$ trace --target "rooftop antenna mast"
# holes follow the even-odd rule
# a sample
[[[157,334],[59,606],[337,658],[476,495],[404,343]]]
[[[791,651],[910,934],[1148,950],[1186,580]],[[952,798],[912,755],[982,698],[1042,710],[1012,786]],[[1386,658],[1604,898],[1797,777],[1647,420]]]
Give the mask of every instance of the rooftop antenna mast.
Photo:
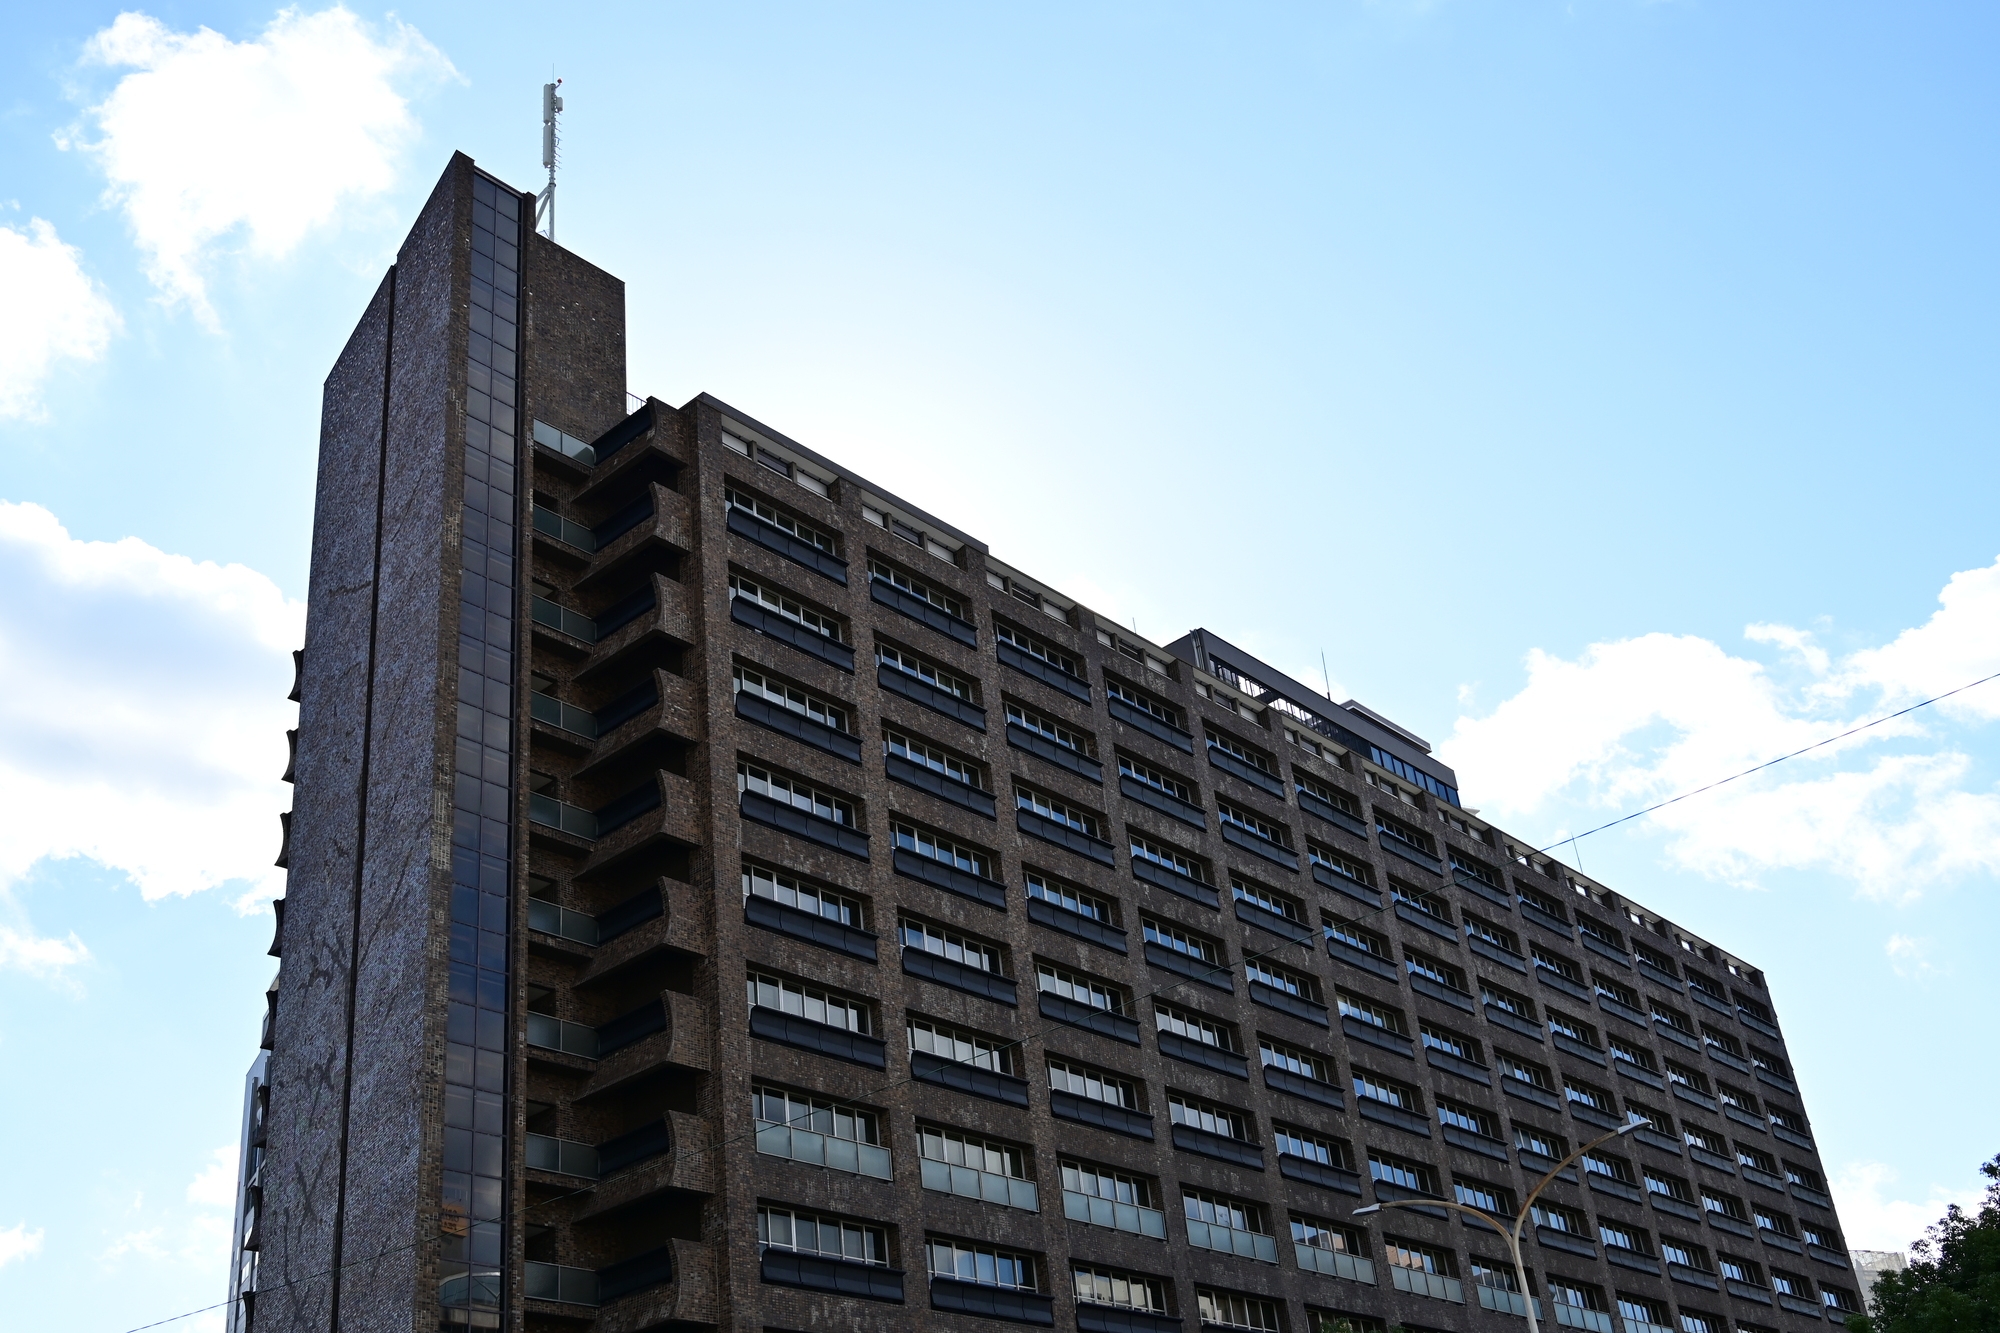
[[[559,78],[543,87],[542,163],[549,173],[547,184],[537,197],[535,220],[536,229],[543,232],[552,242],[555,238],[555,196],[559,141],[557,116],[564,110],[564,102],[558,91],[563,81]]]

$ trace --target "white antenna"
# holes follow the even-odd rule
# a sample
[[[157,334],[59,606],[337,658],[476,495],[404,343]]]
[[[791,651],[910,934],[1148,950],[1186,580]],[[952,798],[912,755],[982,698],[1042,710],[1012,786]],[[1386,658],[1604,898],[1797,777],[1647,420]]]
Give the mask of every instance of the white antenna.
[[[542,164],[549,172],[548,183],[537,198],[535,221],[536,229],[543,232],[552,242],[555,238],[555,212],[554,208],[559,142],[557,116],[564,108],[564,101],[557,91],[563,81],[559,78],[543,87],[543,100]]]

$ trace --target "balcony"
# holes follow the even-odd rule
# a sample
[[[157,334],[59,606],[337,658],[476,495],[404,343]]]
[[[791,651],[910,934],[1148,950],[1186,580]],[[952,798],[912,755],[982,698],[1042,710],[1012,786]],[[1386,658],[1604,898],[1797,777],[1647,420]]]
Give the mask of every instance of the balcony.
[[[1616,1333],[1611,1315],[1603,1311],[1588,1309],[1558,1301],[1553,1307],[1555,1322],[1561,1326],[1581,1330],[1585,1333]]]
[[[1117,1041],[1136,1046],[1140,1044],[1138,1023],[1129,1016],[1087,1004],[1050,992],[1042,992],[1039,996],[1039,1011],[1041,1016],[1066,1025],[1095,1033]]]
[[[1372,1261],[1346,1252],[1303,1243],[1294,1243],[1296,1263],[1301,1270],[1375,1286],[1374,1266]]]
[[[1260,1171],[1264,1169],[1263,1153],[1259,1145],[1187,1124],[1176,1123],[1171,1126],[1171,1140],[1176,1149]]]
[[[1235,915],[1239,921],[1258,928],[1292,943],[1309,943],[1313,936],[1312,928],[1303,923],[1274,911],[1253,900],[1238,896],[1235,900]]]
[[[739,691],[734,699],[736,716],[766,729],[791,738],[852,763],[860,763],[862,746],[858,737],[749,692]]]
[[[850,1261],[792,1250],[764,1247],[760,1259],[760,1278],[764,1283],[800,1288],[835,1295],[900,1304],[904,1303],[904,1272],[884,1266]]]
[[[1053,1117],[1091,1126],[1150,1142],[1155,1138],[1152,1116],[1148,1113],[1088,1098],[1062,1090],[1050,1090],[1050,1110]],[[1025,1094],[1021,1104],[1025,1106]]]
[[[1545,1040],[1543,1030],[1536,1024],[1521,1017],[1512,1011],[1488,1001],[1481,1004],[1486,1020],[1539,1043]]]
[[[1024,834],[1062,847],[1108,866],[1115,865],[1115,854],[1112,844],[1074,827],[1030,810],[1016,809],[1016,828]]]
[[[529,815],[530,821],[579,838],[594,840],[598,835],[598,822],[596,813],[539,793],[531,793],[529,797]]]
[[[1328,955],[1337,962],[1371,973],[1393,983],[1398,980],[1398,970],[1393,962],[1369,951],[1352,945],[1329,930],[1325,937]]]
[[[1513,904],[1512,898],[1499,887],[1488,880],[1457,865],[1453,865],[1451,872],[1452,881],[1458,887],[1473,893],[1501,907],[1511,908]]]
[[[1284,1178],[1324,1189],[1332,1190],[1357,1197],[1361,1195],[1360,1178],[1356,1172],[1310,1159],[1280,1153],[1278,1157],[1279,1172]]]
[[[731,619],[735,623],[800,651],[811,657],[849,673],[854,671],[854,652],[850,646],[741,596],[732,596],[730,600]]]
[[[1363,841],[1367,839],[1367,826],[1359,817],[1337,807],[1302,789],[1295,789],[1294,796],[1300,809]]]
[[[1509,1161],[1506,1144],[1502,1141],[1465,1129],[1458,1125],[1441,1122],[1439,1126],[1443,1138],[1450,1144],[1503,1163]]]
[[[950,1060],[927,1052],[913,1050],[910,1054],[912,1079],[1025,1109],[1029,1104],[1026,1080],[965,1062]]]
[[[760,517],[750,510],[730,505],[726,522],[727,530],[843,586],[848,583],[848,566],[845,560]]]
[[[886,1068],[885,1044],[882,1039],[846,1028],[818,1022],[779,1010],[758,1006],[750,1010],[750,1033],[754,1037],[878,1070]]]
[[[1344,1099],[1341,1089],[1333,1084],[1274,1065],[1264,1065],[1263,1070],[1266,1086],[1272,1089],[1338,1110],[1344,1110]]]
[[[1477,1004],[1476,997],[1414,969],[1409,969],[1408,980],[1411,988],[1417,993],[1442,1002],[1470,1014],[1474,1012]]]
[[[1463,1304],[1462,1286],[1459,1279],[1419,1269],[1390,1265],[1389,1270],[1393,1287],[1397,1290],[1416,1296]]]
[[[1283,844],[1243,825],[1221,818],[1218,823],[1224,840],[1261,858],[1293,871],[1298,869],[1298,855]]]
[[[987,879],[952,864],[903,847],[897,847],[892,854],[892,867],[895,873],[945,891],[965,897],[997,910],[1005,910],[1006,896],[1004,883]]]
[[[599,1273],[590,1269],[528,1260],[524,1265],[524,1296],[530,1300],[543,1300],[592,1307],[599,1305]]]
[[[586,945],[595,946],[599,943],[599,924],[597,918],[541,899],[530,899],[528,903],[528,923],[531,929]]]
[[[1210,765],[1283,801],[1285,794],[1285,786],[1276,775],[1243,759],[1210,741],[1207,747],[1207,758]]]
[[[1342,1031],[1348,1037],[1377,1047],[1408,1059],[1414,1059],[1414,1047],[1410,1039],[1406,1036],[1349,1014],[1343,1014],[1341,1020]]]
[[[593,1145],[529,1132],[525,1137],[526,1163],[528,1168],[591,1179],[599,1178],[600,1170],[598,1149]]]
[[[1311,873],[1316,883],[1373,908],[1381,907],[1381,896],[1379,891],[1327,865],[1315,858],[1311,864]]]
[[[1475,927],[1468,925],[1465,929],[1466,943],[1472,952],[1504,966],[1518,973],[1526,974],[1529,963],[1524,957],[1500,944],[1485,938],[1478,934]]]
[[[1029,920],[1124,955],[1129,952],[1124,930],[1094,917],[1084,915],[1038,897],[1030,897],[1025,904]]]
[[[1169,1031],[1161,1031],[1156,1034],[1161,1055],[1243,1080],[1248,1080],[1247,1060],[1238,1053],[1191,1039]]]
[[[537,504],[533,506],[532,520],[535,533],[576,549],[584,554],[595,553],[598,543],[591,527],[573,521],[552,509]]]
[[[879,577],[870,577],[870,593],[872,600],[910,619],[969,647],[977,647],[977,631],[971,623]]]
[[[531,597],[531,617],[534,624],[546,627],[585,644],[595,644],[599,636],[596,622],[589,617],[537,595]]]
[[[1166,1235],[1164,1213],[1159,1210],[1065,1189],[1063,1196],[1065,1218],[1069,1220],[1164,1240]]]
[[[588,467],[594,466],[597,460],[596,452],[591,445],[536,419],[533,423],[532,436],[534,444],[551,450],[560,455],[574,460]]]
[[[886,776],[893,782],[913,788],[990,819],[995,817],[996,809],[993,793],[891,751],[884,756]]]
[[[1119,784],[1121,795],[1131,801],[1157,811],[1194,828],[1206,829],[1205,811],[1200,807],[1180,799],[1128,774],[1121,774]]]
[[[868,835],[844,824],[754,791],[742,790],[739,799],[739,812],[744,819],[764,825],[826,848],[863,861],[870,860]]]
[[[1321,1028],[1329,1026],[1329,1011],[1325,1005],[1251,978],[1248,984],[1248,994],[1253,1002]]]
[[[1523,919],[1541,928],[1566,940],[1573,940],[1574,936],[1572,928],[1567,921],[1544,910],[1524,898],[1517,898],[1516,905]]]
[[[592,1059],[598,1056],[598,1041],[596,1029],[587,1025],[559,1019],[551,1015],[531,1012],[526,1015],[526,1038],[529,1046]]]
[[[983,732],[986,728],[985,708],[893,666],[885,664],[877,666],[877,683],[884,691],[897,695]],[[852,655],[849,649],[845,670],[853,671]]]
[[[1491,1076],[1489,1068],[1474,1061],[1428,1045],[1425,1050],[1426,1064],[1485,1087],[1491,1087]]]
[[[748,924],[872,963],[878,960],[878,937],[873,933],[821,915],[756,895],[750,895],[744,899],[744,919]]]
[[[580,708],[536,690],[530,694],[530,714],[532,719],[589,740],[595,740],[599,734],[595,717],[589,710]]]
[[[1428,1138],[1432,1136],[1431,1125],[1427,1118],[1394,1105],[1364,1096],[1357,1096],[1356,1108],[1361,1117],[1384,1124],[1413,1135]]]
[[[1173,746],[1189,754],[1193,754],[1194,740],[1190,733],[1115,695],[1107,695],[1107,708],[1113,719]]]
[[[961,1280],[935,1274],[930,1281],[931,1306],[935,1310],[1038,1326],[1054,1326],[1052,1298],[1030,1290]]]
[[[1130,862],[1132,874],[1139,880],[1168,890],[1210,908],[1219,907],[1219,896],[1214,886],[1172,867],[1135,855]]]
[[[1075,1310],[1077,1333],[1182,1333],[1184,1322],[1180,1317],[1119,1305],[1079,1302]]]
[[[1094,783],[1102,783],[1102,765],[1098,760],[1069,747],[1060,744],[1037,732],[1010,721],[1006,728],[1007,741],[1010,746],[1027,752]]]
[[[1086,681],[1005,640],[998,640],[995,644],[997,658],[1002,665],[1049,685],[1076,700],[1087,703],[1090,698],[1090,687]]]
[[[1016,981],[995,971],[969,965],[923,949],[905,945],[902,954],[902,968],[905,973],[969,994],[1013,1007],[1018,1005]]]
[[[1377,828],[1378,841],[1383,850],[1441,876],[1445,868],[1442,860],[1413,841],[1378,823]]]
[[[1275,1238],[1269,1235],[1189,1218],[1187,1222],[1188,1243],[1195,1248],[1220,1252],[1275,1265],[1278,1261]]]

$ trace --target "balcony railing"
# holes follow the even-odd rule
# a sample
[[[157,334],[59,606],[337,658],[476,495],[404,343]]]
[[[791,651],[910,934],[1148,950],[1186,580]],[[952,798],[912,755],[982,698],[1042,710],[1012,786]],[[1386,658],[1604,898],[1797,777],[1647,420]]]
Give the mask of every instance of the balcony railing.
[[[558,1019],[553,1016],[531,1012],[527,1016],[527,1039],[529,1045],[595,1059],[598,1054],[599,1044],[596,1030],[590,1026]]]
[[[573,521],[553,510],[536,504],[533,508],[533,524],[537,532],[586,552],[594,552],[597,548],[596,536],[591,528]]]
[[[562,832],[589,839],[598,837],[598,820],[593,812],[538,793],[531,793],[529,799],[529,811],[531,822],[558,829]]]
[[[595,917],[538,899],[531,899],[528,904],[529,925],[533,929],[593,946],[600,942],[599,923]]]
[[[588,466],[594,466],[596,459],[595,451],[590,444],[571,436],[538,420],[533,423],[533,439],[535,443],[554,450],[563,455],[574,458]]]
[[[1419,1269],[1390,1265],[1389,1270],[1393,1287],[1410,1294],[1463,1304],[1462,1286],[1459,1279]]]
[[[1034,1181],[1003,1175],[928,1157],[920,1158],[921,1181],[924,1188],[1033,1212],[1038,1211],[1037,1187]]]
[[[1478,1302],[1482,1308],[1505,1314],[1526,1318],[1528,1299],[1522,1293],[1482,1284],[1475,1284]],[[1538,1318],[1544,1317],[1542,1303],[1538,1300],[1534,1302]]]
[[[1612,1316],[1607,1312],[1589,1309],[1564,1302],[1556,1302],[1553,1307],[1555,1322],[1561,1326],[1583,1330],[1587,1333],[1615,1333]]]
[[[1165,1240],[1165,1215],[1162,1211],[1074,1191],[1064,1190],[1063,1197],[1065,1217],[1071,1220]]]
[[[1190,1218],[1187,1222],[1189,1244],[1195,1247],[1246,1257],[1273,1264],[1277,1262],[1275,1238],[1267,1234],[1248,1231]]]
[[[888,1149],[879,1145],[864,1143],[778,1122],[758,1120],[756,1124],[756,1146],[760,1153],[827,1168],[887,1180],[892,1178],[891,1154]]]
[[[531,1168],[594,1179],[600,1175],[598,1149],[593,1145],[529,1132],[526,1138],[526,1165]]]
[[[589,643],[596,643],[598,636],[597,624],[591,618],[540,596],[533,596],[531,600],[531,616],[534,621]]]
[[[531,718],[590,739],[595,739],[599,733],[595,717],[591,712],[537,691],[531,693],[530,702]]]
[[[596,1271],[589,1269],[528,1260],[524,1265],[524,1295],[528,1298],[591,1306],[598,1305],[599,1284]]]
[[[1296,1262],[1301,1269],[1371,1285],[1375,1284],[1373,1261],[1346,1252],[1303,1243],[1295,1243]]]

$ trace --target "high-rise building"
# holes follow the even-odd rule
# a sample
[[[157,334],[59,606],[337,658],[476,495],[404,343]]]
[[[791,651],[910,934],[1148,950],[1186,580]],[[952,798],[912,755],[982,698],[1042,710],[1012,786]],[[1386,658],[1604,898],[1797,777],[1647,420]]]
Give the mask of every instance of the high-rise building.
[[[305,648],[265,1053],[251,1072],[233,1326],[240,1331],[992,1328],[990,1320],[1095,1331],[1516,1328],[1533,1293],[1542,1321],[1596,1333],[1796,1333],[1857,1306],[1849,1263],[1765,979],[1754,966],[1554,861],[1460,805],[1457,779],[1420,738],[1355,702],[1337,704],[1207,630],[1154,644],[992,555],[981,541],[715,398],[627,408],[622,284],[524,227],[533,197],[500,183],[455,157],[326,382]],[[1561,1158],[1637,1120],[1550,1183],[1526,1228],[1524,1292],[1502,1236],[1435,1204],[1466,1203],[1510,1215]]]

